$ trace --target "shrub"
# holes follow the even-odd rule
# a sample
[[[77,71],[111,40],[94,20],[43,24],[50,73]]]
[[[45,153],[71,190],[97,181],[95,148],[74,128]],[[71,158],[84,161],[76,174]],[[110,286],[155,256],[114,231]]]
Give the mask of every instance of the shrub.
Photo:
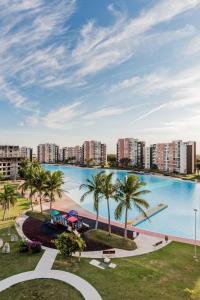
[[[20,240],[19,243],[19,251],[20,253],[27,252],[29,251],[28,242],[25,240]]]
[[[41,242],[37,241],[30,241],[29,243],[28,241],[28,247],[29,249],[32,253],[36,253],[41,252],[41,246],[42,246]]]
[[[56,240],[54,242],[56,246],[56,247],[60,252],[62,256],[72,256],[73,253],[78,252],[80,252],[79,253],[83,251],[85,247],[85,242],[80,238],[71,233],[69,233],[63,232],[65,233],[60,234]]]

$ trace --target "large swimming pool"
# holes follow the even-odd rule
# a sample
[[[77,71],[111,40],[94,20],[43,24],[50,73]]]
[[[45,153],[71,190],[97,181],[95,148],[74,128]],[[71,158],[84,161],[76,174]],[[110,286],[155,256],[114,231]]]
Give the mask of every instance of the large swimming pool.
[[[150,223],[148,220],[138,225],[138,228],[180,237],[189,238],[194,238],[194,214],[193,209],[196,208],[200,211],[200,184],[168,178],[163,178],[158,176],[144,175],[139,175],[141,180],[147,183],[147,188],[152,192],[144,197],[149,203],[151,207],[155,206],[160,203],[165,203],[169,207],[150,218]],[[72,167],[65,167],[61,166],[45,165],[44,168],[51,171],[60,170],[64,173],[65,179],[65,187],[72,199],[79,203],[80,203],[80,198],[83,192],[79,190],[79,187],[88,177],[100,171],[95,169]],[[91,197],[85,200],[81,205],[86,209],[93,212],[93,206]],[[106,217],[107,217],[106,201],[102,200],[100,206],[100,215]],[[114,178],[122,178],[127,175],[127,171],[114,170]],[[198,213],[197,216],[197,236],[200,241],[200,218]],[[114,211],[116,204],[113,199],[111,202],[111,212],[112,218],[114,221]],[[133,209],[133,210],[129,212],[129,219],[133,219],[139,213]],[[107,174],[112,171],[106,170]],[[120,221],[123,222],[123,217]]]

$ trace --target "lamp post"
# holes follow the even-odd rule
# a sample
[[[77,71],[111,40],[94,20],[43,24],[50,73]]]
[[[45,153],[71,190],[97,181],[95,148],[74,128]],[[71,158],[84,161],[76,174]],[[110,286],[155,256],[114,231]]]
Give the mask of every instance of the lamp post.
[[[197,251],[196,236],[196,221],[197,213],[197,209],[193,209],[195,214],[195,239],[194,252],[194,256],[193,256],[196,261],[197,259]]]

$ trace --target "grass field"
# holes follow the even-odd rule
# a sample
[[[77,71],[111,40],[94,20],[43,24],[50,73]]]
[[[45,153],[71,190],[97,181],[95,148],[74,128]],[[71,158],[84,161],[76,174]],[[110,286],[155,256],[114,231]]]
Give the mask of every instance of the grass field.
[[[134,241],[129,239],[125,240],[123,237],[113,234],[110,236],[107,234],[109,233],[101,230],[89,230],[91,231],[87,231],[84,235],[88,238],[93,241],[100,242],[110,247],[111,248],[117,248],[127,250],[133,250],[137,248],[137,247]]]
[[[165,248],[150,254],[134,257],[119,259],[113,259],[112,261],[118,265],[116,269],[110,269],[102,270],[94,267],[89,264],[89,259],[81,259],[80,263],[74,258],[72,263],[69,259],[64,259],[58,256],[56,260],[53,268],[70,271],[82,277],[90,282],[98,291],[104,300],[116,300],[121,299],[134,300],[147,300],[151,299],[156,300],[186,300],[191,299],[185,289],[187,288],[192,289],[197,285],[200,278],[200,262],[195,262],[192,256],[193,254],[193,247],[190,245],[173,242]],[[197,296],[192,299],[200,299],[200,296]]]
[[[0,238],[2,238],[4,242],[9,241],[11,246],[11,250],[10,254],[4,254],[0,252],[0,280],[1,280],[9,276],[22,272],[33,270],[36,266],[42,254],[43,253],[30,254],[32,253],[19,253],[18,248],[18,244],[17,242],[10,242],[10,238],[10,235],[8,235],[8,228],[2,228],[4,229],[0,229]],[[10,233],[13,234],[17,234],[15,229],[16,228],[12,227],[10,229]],[[0,295],[0,299],[2,299],[1,297]]]
[[[83,299],[83,298],[79,292],[69,285],[63,282],[51,279],[36,279],[38,280],[33,280],[21,283],[14,286],[0,293],[0,299],[3,300],[28,300],[26,299],[33,300],[58,300],[56,299],[63,300],[67,300],[65,299],[74,300],[79,300]]]

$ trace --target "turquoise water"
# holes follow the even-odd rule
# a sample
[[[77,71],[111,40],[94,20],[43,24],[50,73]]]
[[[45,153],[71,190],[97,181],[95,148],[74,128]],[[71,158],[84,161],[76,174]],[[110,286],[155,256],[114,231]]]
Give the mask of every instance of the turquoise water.
[[[196,208],[200,211],[200,184],[168,178],[163,178],[158,176],[144,175],[139,175],[141,180],[147,183],[146,188],[152,192],[144,197],[149,203],[151,207],[155,206],[160,203],[165,203],[169,207],[150,218],[150,223],[148,220],[138,225],[138,228],[180,237],[190,238],[194,238],[194,214],[193,209]],[[87,178],[100,171],[95,169],[72,167],[65,167],[61,166],[45,165],[44,168],[51,171],[60,170],[64,173],[65,179],[64,189],[68,191],[69,196],[78,203],[83,192],[79,190],[79,186],[86,181]],[[88,197],[81,205],[90,211],[93,211],[92,198]],[[102,200],[100,206],[100,215],[102,216],[107,217],[106,201]],[[127,171],[119,171],[114,170],[114,178],[122,178],[127,175]],[[200,240],[200,220],[199,213],[197,213],[197,236]],[[111,212],[112,218],[114,221],[114,211],[117,203],[113,200],[111,202]],[[132,211],[129,211],[129,219],[133,219],[139,213],[133,209]],[[112,171],[106,170],[107,174]],[[119,221],[123,222],[124,217]]]

